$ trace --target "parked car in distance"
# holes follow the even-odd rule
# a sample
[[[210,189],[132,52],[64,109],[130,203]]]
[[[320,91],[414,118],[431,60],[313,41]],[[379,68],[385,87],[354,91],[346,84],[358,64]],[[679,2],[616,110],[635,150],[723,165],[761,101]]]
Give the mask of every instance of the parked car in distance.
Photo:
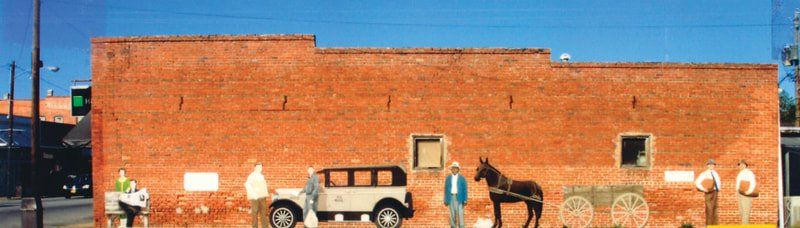
[[[88,198],[92,197],[92,181],[91,174],[80,174],[78,175],[67,175],[64,185],[62,186],[62,190],[65,198],[69,199],[73,196],[79,195]]]
[[[355,221],[374,222],[377,227],[386,228],[400,227],[404,219],[413,218],[414,212],[411,193],[407,192],[406,185],[407,178],[405,171],[401,166],[371,166],[331,168],[323,169],[317,172],[323,182],[318,192],[317,216],[320,222],[327,221]],[[294,189],[277,189],[270,206],[271,210],[269,217],[272,227],[285,228],[294,227],[296,223],[303,220],[302,214],[305,196],[298,187]]]

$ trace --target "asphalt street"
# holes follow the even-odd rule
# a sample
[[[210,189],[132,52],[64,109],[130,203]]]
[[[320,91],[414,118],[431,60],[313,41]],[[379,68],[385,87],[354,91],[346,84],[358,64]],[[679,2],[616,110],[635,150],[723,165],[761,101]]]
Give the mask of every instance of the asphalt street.
[[[92,198],[73,197],[72,199],[66,199],[62,197],[43,198],[44,216],[44,223],[45,227],[90,227],[93,225]],[[0,224],[4,227],[21,227],[21,221],[20,200],[4,200],[0,202]]]

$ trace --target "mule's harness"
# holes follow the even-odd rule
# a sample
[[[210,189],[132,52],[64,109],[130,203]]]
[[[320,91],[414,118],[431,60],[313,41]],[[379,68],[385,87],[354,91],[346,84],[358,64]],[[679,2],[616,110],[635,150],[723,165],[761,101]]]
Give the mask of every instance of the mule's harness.
[[[492,193],[510,196],[524,200],[533,201],[541,203],[544,203],[542,199],[534,193],[532,196],[527,196],[520,194],[512,192],[510,189],[513,183],[513,180],[504,176],[498,171],[492,167],[487,170],[494,172],[498,177],[498,181],[497,186],[489,186],[489,192]]]

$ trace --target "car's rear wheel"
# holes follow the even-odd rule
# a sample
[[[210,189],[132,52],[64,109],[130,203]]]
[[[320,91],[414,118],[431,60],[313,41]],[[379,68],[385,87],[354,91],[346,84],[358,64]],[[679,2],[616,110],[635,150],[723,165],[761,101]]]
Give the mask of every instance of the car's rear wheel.
[[[279,207],[274,207],[270,214],[270,222],[272,227],[281,228],[290,228],[295,226],[297,222],[298,216],[292,209],[286,206],[277,206]]]
[[[72,196],[72,195],[68,193],[64,196],[66,199],[70,199]]]
[[[383,207],[376,212],[375,217],[375,223],[377,227],[382,228],[393,228],[400,227],[402,223],[402,217],[397,208],[389,206]]]

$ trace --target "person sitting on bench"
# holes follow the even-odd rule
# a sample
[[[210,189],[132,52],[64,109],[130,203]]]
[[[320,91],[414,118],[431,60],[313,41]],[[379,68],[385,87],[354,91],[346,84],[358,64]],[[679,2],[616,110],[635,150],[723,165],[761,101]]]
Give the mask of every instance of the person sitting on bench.
[[[130,188],[124,193],[120,195],[120,199],[119,203],[121,208],[123,209],[126,215],[127,219],[126,223],[126,227],[132,227],[134,220],[135,216],[143,209],[141,208],[146,208],[149,197],[146,188],[138,189],[136,180],[132,179],[130,181]]]

